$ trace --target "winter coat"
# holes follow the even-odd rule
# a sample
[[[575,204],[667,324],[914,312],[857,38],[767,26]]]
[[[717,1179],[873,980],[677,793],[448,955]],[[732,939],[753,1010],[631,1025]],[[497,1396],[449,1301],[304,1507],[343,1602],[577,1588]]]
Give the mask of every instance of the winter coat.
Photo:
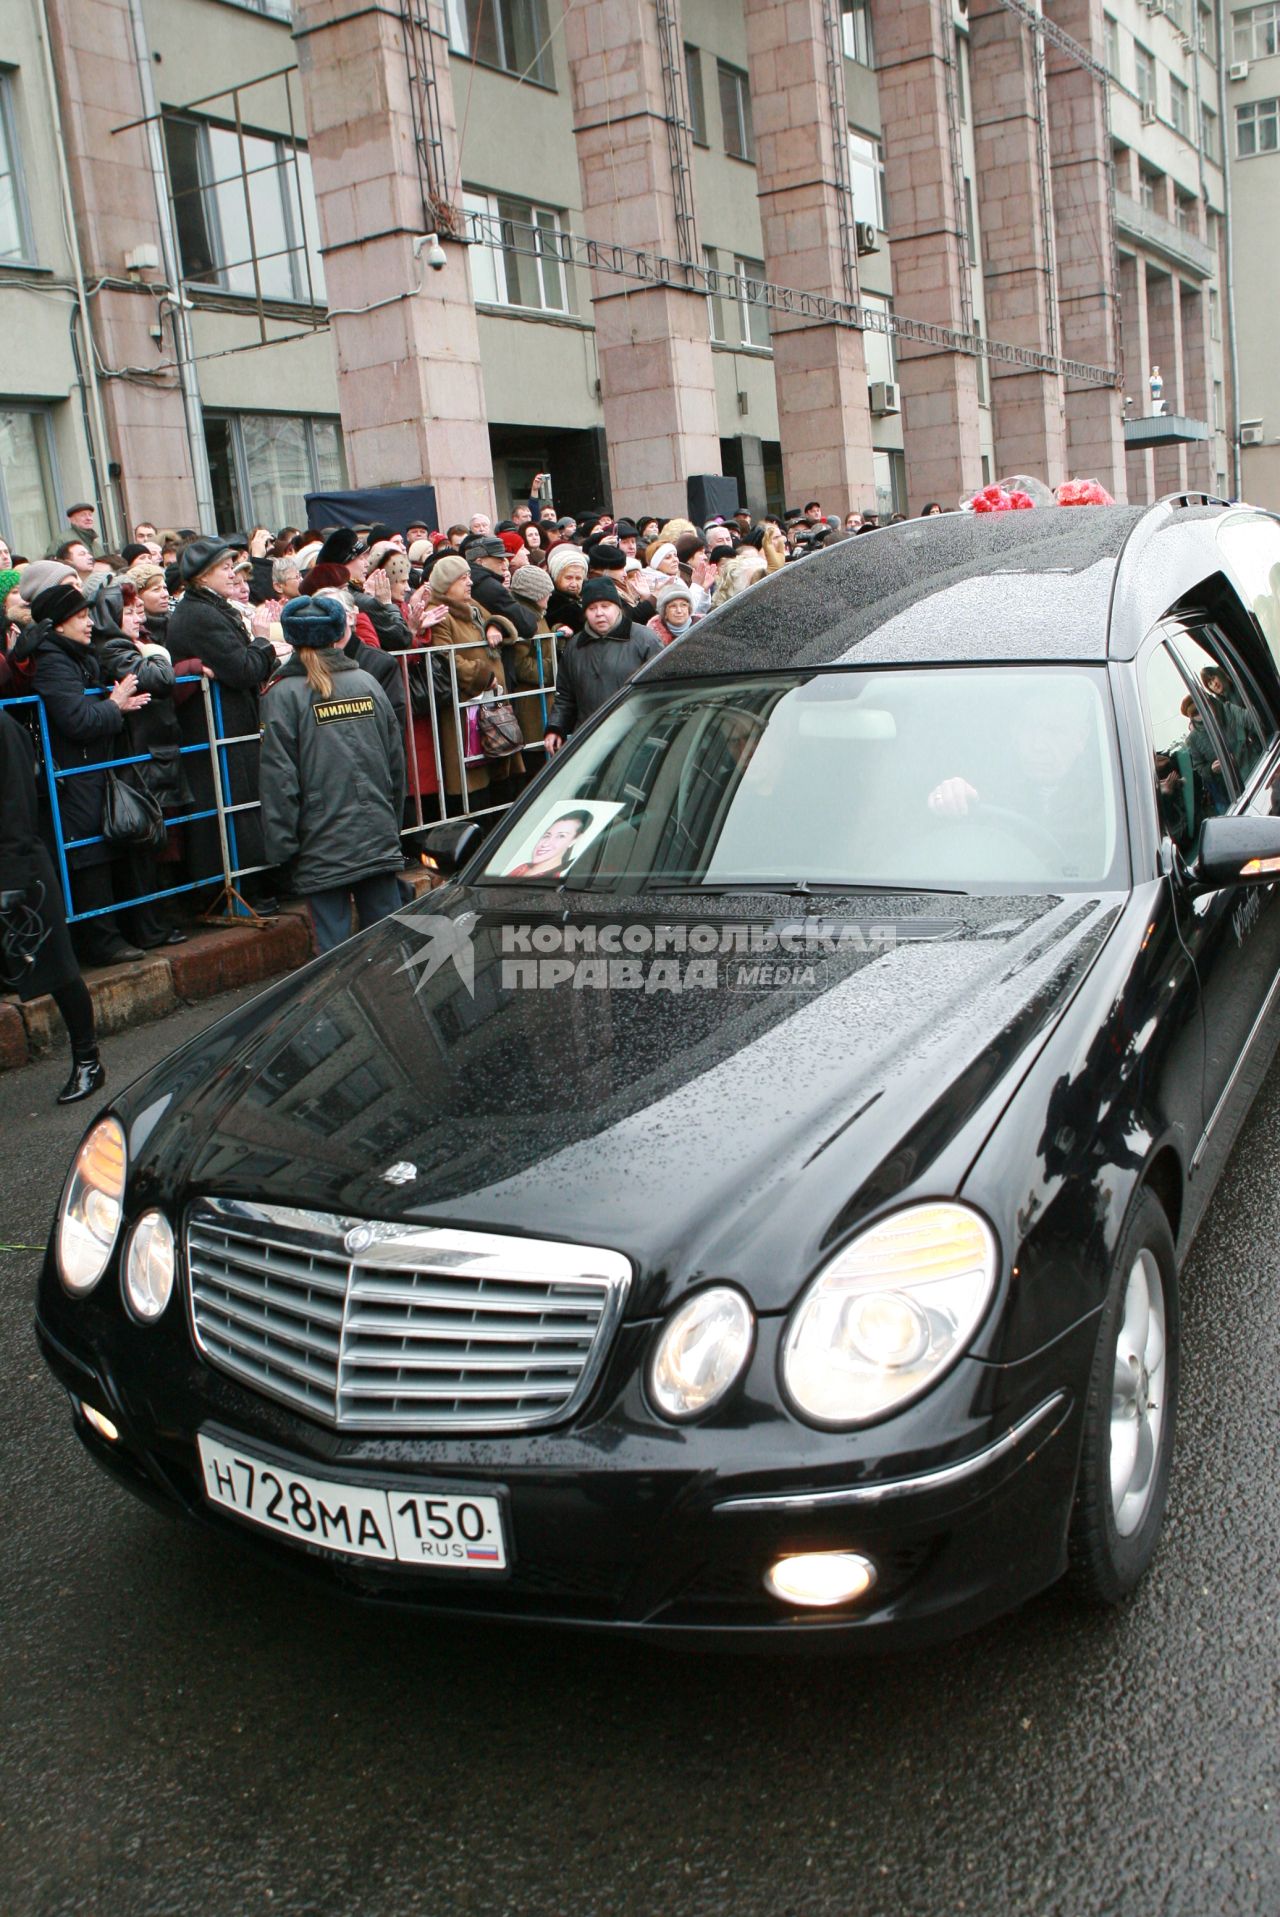
[[[367,616],[375,631],[379,646],[390,651],[403,650],[412,644],[412,638],[402,610],[395,602],[383,602],[374,595],[349,587],[352,592],[357,608]]]
[[[354,653],[348,641],[347,654],[379,681],[400,719],[412,759],[407,776],[407,796],[416,802],[416,798],[434,795],[438,790],[438,779],[430,716],[414,713],[406,706],[404,675],[395,654],[429,642],[413,638],[399,608],[391,608],[397,615],[389,637],[378,633],[366,612],[358,607],[354,635],[369,651]]]
[[[403,860],[399,832],[404,789],[405,762],[402,730],[378,682],[338,650],[326,649],[314,655],[327,665],[334,682],[328,699],[312,689],[299,656],[287,661],[266,692],[261,756],[263,829],[268,862],[279,865],[293,859],[295,883],[303,895],[343,887],[380,872],[398,871]]]
[[[221,737],[248,741],[225,747],[224,800],[229,805],[257,801],[261,688],[277,667],[277,656],[268,642],[248,639],[239,606],[204,587],[189,586],[170,614],[168,636],[171,659],[196,659],[212,668],[222,705]],[[187,851],[191,879],[216,879],[222,871],[217,817],[213,816],[188,825]],[[236,841],[234,865],[240,868],[264,864],[260,815],[254,810],[235,813],[228,822]],[[211,759],[204,751],[190,754],[185,761],[196,810],[214,812],[215,799]],[[209,744],[203,695],[188,699],[178,710],[183,744]]]
[[[567,627],[572,635],[581,629],[583,621],[583,608],[578,594],[570,594],[557,587],[551,594],[547,605],[545,617],[548,625],[553,632],[562,627]]]
[[[362,635],[358,623],[363,616],[358,614],[356,628],[342,650],[347,658],[377,681],[392,707],[402,734],[405,728],[406,710],[404,682],[401,670],[393,655],[383,651],[375,639],[370,643],[369,635],[373,629],[370,625]]]
[[[591,715],[618,691],[647,660],[662,651],[660,637],[646,625],[635,623],[625,611],[616,626],[606,636],[598,637],[585,627],[561,650],[557,694],[549,729],[567,737],[584,724]]]
[[[446,606],[447,619],[428,629],[433,647],[451,649],[456,666],[459,702],[477,698],[496,680],[501,691],[507,690],[501,651],[490,648],[484,638],[484,618],[478,607],[460,608],[447,601],[435,601]],[[461,766],[458,748],[458,729],[451,700],[437,707],[446,793],[459,796],[462,789]],[[489,766],[482,758],[466,764],[467,790],[473,792],[488,787],[490,776]],[[525,771],[522,754],[501,761],[502,778]],[[466,742],[467,714],[464,710],[460,716],[464,747]]]
[[[545,693],[516,700],[515,706],[526,743],[540,747],[547,729],[554,700],[554,684],[556,675],[555,642],[545,618],[540,616],[534,639],[520,641],[512,648],[514,672],[508,676],[512,691],[526,692],[544,687]]]
[[[44,625],[33,652],[34,685],[44,704],[54,767],[61,769],[100,764],[128,754],[124,712],[104,696],[89,696],[104,684],[98,658],[91,643],[80,644]],[[63,842],[100,837],[106,782],[105,769],[55,781]],[[75,869],[111,862],[116,848],[102,841],[67,851],[68,866]]]
[[[70,942],[61,892],[48,852],[40,837],[34,747],[30,733],[7,712],[0,710],[0,893],[22,892],[24,909],[4,915],[24,934],[24,944],[38,944],[32,960],[5,948],[4,920],[0,920],[0,990],[15,990],[24,1001],[59,989],[79,975]]]
[[[509,621],[519,638],[532,638],[537,629],[537,618],[532,608],[514,596],[501,577],[478,564],[471,566],[472,597],[485,613],[499,615]]]
[[[193,754],[181,757],[182,734],[174,702],[175,674],[168,651],[146,639],[135,641],[122,631],[98,636],[94,642],[105,684],[115,684],[130,672],[136,673],[138,691],[150,694],[151,704],[125,716],[130,755],[149,754],[144,762],[129,768],[129,775],[152,793],[164,808],[176,811],[190,806],[192,796],[185,769]]]

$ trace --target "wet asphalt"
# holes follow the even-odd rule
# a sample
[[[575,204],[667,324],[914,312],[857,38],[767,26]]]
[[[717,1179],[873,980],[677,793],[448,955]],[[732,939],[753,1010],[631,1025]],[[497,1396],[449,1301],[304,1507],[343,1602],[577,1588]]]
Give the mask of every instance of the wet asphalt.
[[[1054,1592],[984,1633],[922,1655],[854,1661],[678,1654],[599,1638],[459,1626],[353,1609],[140,1505],[103,1476],[73,1440],[67,1407],[33,1347],[31,1304],[38,1252],[85,1114],[53,1108],[62,1060],[0,1077],[0,1376],[0,1909],[7,1917],[262,1912],[398,1917],[403,1913],[832,1917],[1110,1917],[1280,1913],[1280,1390],[1280,1067],[1262,1091],[1184,1272],[1184,1378],[1178,1459],[1164,1544],[1142,1591],[1119,1612],[1085,1613]],[[238,1000],[233,996],[108,1042],[107,1061],[118,1085]]]

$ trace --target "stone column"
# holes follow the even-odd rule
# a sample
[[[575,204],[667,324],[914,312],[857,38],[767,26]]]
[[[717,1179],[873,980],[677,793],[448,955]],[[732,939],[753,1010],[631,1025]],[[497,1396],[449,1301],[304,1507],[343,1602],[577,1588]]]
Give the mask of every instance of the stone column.
[[[125,280],[125,256],[141,245],[161,246],[159,217],[144,128],[115,131],[145,114],[127,0],[48,0],[47,13],[77,237],[86,283]],[[196,523],[196,495],[181,392],[171,372],[152,385],[121,376],[99,382],[108,443],[99,453],[105,462],[118,462],[125,524],[117,529],[127,541],[135,519],[145,516],[170,524]],[[156,296],[146,288],[104,284],[92,299],[85,327],[104,366],[150,368],[172,357],[168,331],[161,349],[149,335],[157,316]]]
[[[387,9],[354,9],[344,0],[294,0],[294,32],[306,114],[338,381],[339,403],[349,476],[355,487],[426,481],[436,487],[440,525],[495,506],[477,321],[465,246],[450,239],[439,209],[425,208],[415,145],[409,67],[400,18]],[[418,0],[434,50],[444,176],[450,190],[457,175],[457,144],[442,0]],[[433,227],[439,231],[449,263],[438,273],[414,254],[414,241]]]
[[[993,339],[1047,353],[1056,351],[1052,215],[1046,213],[1048,181],[1044,178],[1036,80],[1036,44],[1022,20],[997,0],[969,0],[970,70],[976,189],[981,220],[987,334]],[[993,360],[989,363],[996,470],[1001,473],[1030,473],[1055,486],[1066,476],[1065,398],[1061,374],[1025,370]]]
[[[859,298],[848,173],[837,169],[837,142],[847,156],[848,129],[842,53],[835,64],[835,100],[828,72],[823,0],[745,0],[748,61],[757,157],[757,185],[767,278],[777,283],[852,303]],[[874,477],[866,368],[861,333],[849,327],[774,311],[771,326],[786,499],[796,502],[816,496],[842,512],[873,495]]]
[[[871,0],[880,103],[883,121],[888,195],[892,218],[892,259],[895,306],[900,314],[955,329],[964,327],[964,281],[970,269],[958,219],[948,94],[951,12],[932,0]],[[896,345],[904,408],[904,442],[910,495],[914,499],[937,498],[949,504],[982,485],[976,359],[942,347],[901,338]]]
[[[1149,411],[1149,395],[1146,383],[1146,371],[1150,364],[1147,324],[1144,264],[1140,258],[1125,254],[1119,258],[1119,284],[1127,369],[1126,396],[1131,400],[1131,412],[1134,417],[1144,416]],[[1147,504],[1154,498],[1153,454],[1148,450],[1133,450],[1126,454],[1126,482],[1128,499],[1134,503]]]
[[[1150,364],[1159,366],[1163,379],[1163,402],[1167,414],[1174,415],[1185,411],[1182,376],[1181,311],[1175,280],[1167,273],[1157,271],[1148,264],[1146,268],[1146,301]],[[1176,444],[1156,449],[1153,457],[1155,497],[1186,489],[1185,448]],[[1151,399],[1143,377],[1144,411],[1149,409]]]
[[[1189,488],[1210,492],[1216,491],[1215,429],[1212,350],[1209,328],[1208,300],[1203,290],[1181,282],[1178,289],[1181,309],[1181,328],[1184,410],[1190,417],[1208,422],[1211,436],[1207,441],[1190,442],[1185,446],[1186,480]]]
[[[686,479],[689,475],[721,472],[718,420],[706,297],[675,284],[651,284],[598,268],[592,274],[596,344],[615,510],[681,515],[687,511]],[[656,9],[651,0],[578,0],[564,11],[564,34],[571,75],[574,133],[588,238],[676,261],[681,258]]]
[[[1045,51],[1058,287],[1060,347],[1063,357],[1115,370],[1133,385],[1134,373],[1122,363],[1116,259],[1111,214],[1110,144],[1105,80],[1048,41]],[[1127,497],[1121,389],[1066,379],[1067,463],[1072,477],[1097,477],[1119,501]],[[1106,65],[1103,0],[1044,0],[1044,13],[1080,43],[1099,69]]]

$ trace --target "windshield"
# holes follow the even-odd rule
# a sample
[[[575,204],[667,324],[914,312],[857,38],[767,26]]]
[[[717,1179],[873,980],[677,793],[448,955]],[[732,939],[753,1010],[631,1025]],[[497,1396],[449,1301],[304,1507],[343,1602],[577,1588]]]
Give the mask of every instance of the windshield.
[[[1118,859],[1115,759],[1105,674],[1090,667],[981,667],[977,668],[815,672],[636,687],[580,744],[566,752],[536,799],[490,842],[483,879],[603,890],[711,888],[1078,889],[1107,881]]]

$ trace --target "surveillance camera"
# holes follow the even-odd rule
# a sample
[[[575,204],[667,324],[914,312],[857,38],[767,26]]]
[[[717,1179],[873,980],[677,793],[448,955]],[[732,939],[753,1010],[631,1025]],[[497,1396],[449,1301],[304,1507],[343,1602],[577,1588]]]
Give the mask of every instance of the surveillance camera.
[[[427,263],[432,270],[437,272],[444,269],[447,263],[447,256],[436,233],[425,235],[419,246],[425,249]]]

